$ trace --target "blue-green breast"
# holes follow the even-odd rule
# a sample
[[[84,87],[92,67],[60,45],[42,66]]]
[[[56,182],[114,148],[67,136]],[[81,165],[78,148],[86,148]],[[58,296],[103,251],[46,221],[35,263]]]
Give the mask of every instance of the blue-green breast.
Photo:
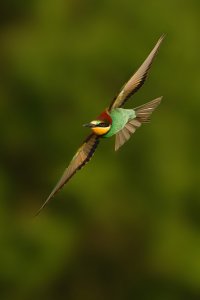
[[[112,119],[112,124],[111,128],[108,133],[106,133],[103,137],[107,138],[108,137],[112,137],[110,136],[114,135],[122,129],[123,129],[126,124],[129,120],[134,119],[136,116],[135,111],[132,109],[114,108],[110,114]]]

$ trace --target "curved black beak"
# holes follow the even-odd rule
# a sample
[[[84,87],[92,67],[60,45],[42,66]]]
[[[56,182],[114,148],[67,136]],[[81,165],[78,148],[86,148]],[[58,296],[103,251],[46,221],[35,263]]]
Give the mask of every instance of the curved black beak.
[[[83,124],[84,127],[91,127],[89,128],[95,127],[95,125],[91,123],[87,123],[89,124]]]

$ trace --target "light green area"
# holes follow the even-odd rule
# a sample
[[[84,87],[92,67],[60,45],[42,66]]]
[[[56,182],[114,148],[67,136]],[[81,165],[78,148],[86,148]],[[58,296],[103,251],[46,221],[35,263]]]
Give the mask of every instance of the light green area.
[[[107,138],[112,136],[118,132],[122,129],[123,129],[125,125],[128,121],[129,120],[133,119],[136,117],[135,112],[133,109],[129,109],[115,108],[117,109],[113,109],[111,113],[112,123],[111,129],[110,129],[108,133],[103,136],[103,137]]]
[[[200,120],[200,1],[160,0],[148,1],[116,0],[2,0],[0,14],[0,214],[0,300],[60,300],[181,300],[200,299]],[[73,178],[36,219],[32,217],[51,191],[69,162],[82,142],[91,131],[81,126],[89,120],[94,120],[110,103],[119,90],[143,61],[163,32],[166,37],[154,62],[146,83],[126,104],[124,108],[133,108],[163,95],[162,102],[153,114],[151,123],[140,127],[124,146],[114,153],[114,138],[100,140],[100,145],[90,163]]]

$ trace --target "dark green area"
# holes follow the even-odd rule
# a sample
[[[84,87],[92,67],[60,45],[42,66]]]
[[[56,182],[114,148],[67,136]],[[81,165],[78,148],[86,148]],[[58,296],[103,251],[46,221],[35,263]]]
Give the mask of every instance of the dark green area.
[[[181,1],[177,0],[159,1],[103,0],[99,1],[83,0],[51,0],[7,1],[1,1],[0,18],[0,130],[1,138],[0,205],[0,299],[13,300],[51,299],[96,300],[109,299],[165,300],[200,299],[200,168],[199,151],[200,147],[199,128],[200,105],[199,30],[200,26],[199,1]],[[163,95],[163,102],[152,117],[152,122],[138,130],[128,143],[115,154],[114,149],[114,138],[103,140],[90,164],[73,178],[36,219],[32,217],[48,195],[88,132],[82,125],[95,118],[110,102],[120,88],[146,57],[162,33],[167,34],[145,85],[127,104],[128,109]]]

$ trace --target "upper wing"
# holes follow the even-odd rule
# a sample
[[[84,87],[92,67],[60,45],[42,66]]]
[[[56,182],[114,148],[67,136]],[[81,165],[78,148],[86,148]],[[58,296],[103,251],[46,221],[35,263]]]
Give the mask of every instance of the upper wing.
[[[36,214],[37,216],[40,212],[49,201],[69,180],[76,172],[76,171],[81,169],[91,158],[95,151],[98,145],[99,141],[99,137],[94,134],[89,135],[82,145],[78,150],[69,165],[64,172],[61,178],[47,199],[41,207]]]
[[[111,104],[109,108],[109,112],[110,111],[115,108],[123,106],[123,105],[131,95],[133,95],[144,83],[147,77],[148,73],[149,70],[155,57],[164,38],[164,35],[160,37],[160,38],[153,49],[148,56],[141,66],[139,68],[124,86],[120,92],[114,99]]]

